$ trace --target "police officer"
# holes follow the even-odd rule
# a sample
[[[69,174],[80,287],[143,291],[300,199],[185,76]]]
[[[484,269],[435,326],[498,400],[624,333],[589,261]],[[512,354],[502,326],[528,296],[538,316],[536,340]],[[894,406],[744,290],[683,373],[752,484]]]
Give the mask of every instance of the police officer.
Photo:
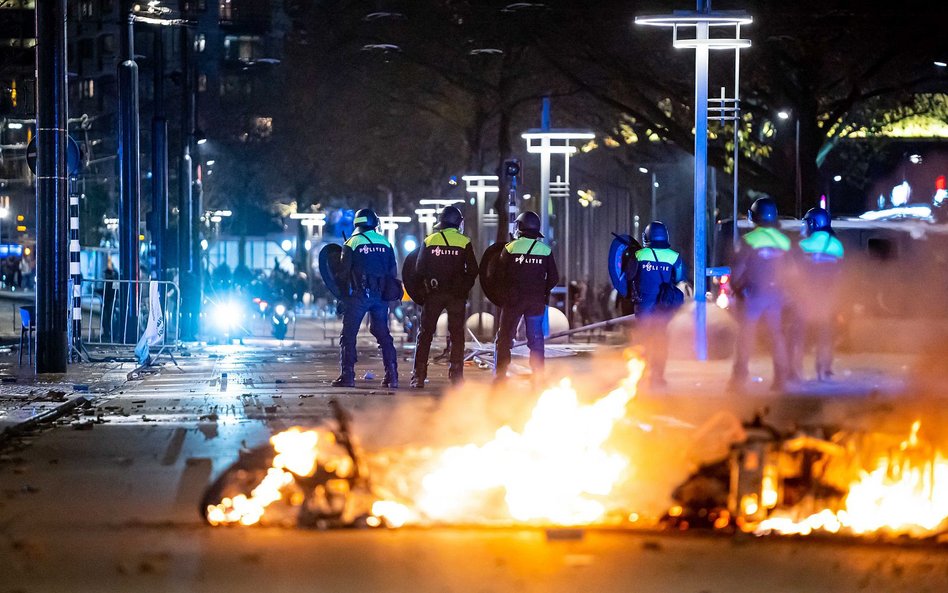
[[[802,239],[794,253],[799,276],[790,313],[792,317],[789,334],[789,346],[792,369],[796,375],[802,374],[802,361],[807,331],[812,331],[816,344],[816,374],[818,380],[825,381],[831,379],[835,320],[844,251],[843,245],[832,230],[830,215],[824,208],[813,208],[806,213],[803,220]]]
[[[343,299],[344,309],[340,349],[341,375],[331,384],[336,387],[353,387],[355,378],[354,366],[357,358],[356,341],[359,328],[366,313],[370,315],[370,331],[377,341],[382,352],[385,374],[382,387],[398,388],[397,356],[388,326],[389,301],[402,297],[398,286],[396,261],[393,248],[384,236],[374,231],[380,221],[372,209],[360,209],[356,214],[354,220],[355,229],[352,237],[347,240],[343,248],[340,270],[343,291],[348,291],[348,296]],[[399,294],[393,294],[393,286]]]
[[[550,293],[559,281],[558,270],[550,247],[538,239],[544,238],[540,231],[540,217],[532,211],[525,211],[516,218],[516,238],[505,245],[496,262],[496,272],[490,275],[491,282],[504,289],[504,304],[500,312],[499,328],[495,346],[495,384],[505,381],[507,369],[510,363],[512,343],[520,318],[524,318],[531,365],[535,381],[541,380],[544,363],[544,347],[543,324],[545,309]]]
[[[637,304],[636,317],[640,323],[645,351],[647,379],[652,387],[664,387],[666,383],[664,377],[668,346],[667,326],[675,310],[659,302],[660,287],[664,284],[674,285],[684,279],[684,266],[679,253],[670,248],[669,237],[666,225],[659,221],[652,221],[645,229],[642,236],[643,248],[635,252],[634,257],[629,259],[627,274],[629,281],[629,294]]]
[[[775,201],[769,197],[761,197],[754,202],[748,215],[756,228],[743,236],[736,255],[731,278],[738,302],[739,327],[735,358],[730,383],[732,388],[742,388],[749,374],[748,363],[754,347],[757,325],[762,319],[770,336],[773,350],[773,390],[784,389],[789,373],[787,349],[782,329],[783,315],[786,299],[784,282],[789,265],[791,242],[789,238],[778,230],[778,213]]]
[[[448,375],[450,381],[455,384],[462,381],[465,338],[464,328],[467,297],[478,274],[478,265],[471,240],[459,231],[464,217],[456,206],[447,206],[441,211],[435,232],[426,237],[416,263],[416,272],[423,279],[426,292],[422,309],[419,332],[417,337],[412,376],[410,386],[414,389],[424,389],[431,343],[441,311],[447,311],[450,352]]]

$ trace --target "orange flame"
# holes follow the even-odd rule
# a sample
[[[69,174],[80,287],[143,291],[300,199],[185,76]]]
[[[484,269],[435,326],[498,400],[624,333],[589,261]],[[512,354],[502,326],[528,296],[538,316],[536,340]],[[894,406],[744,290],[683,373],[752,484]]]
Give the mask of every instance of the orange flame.
[[[602,522],[608,510],[604,502],[630,464],[628,458],[604,446],[615,425],[626,416],[626,406],[636,394],[636,386],[645,364],[636,358],[627,362],[628,374],[617,388],[604,397],[590,404],[582,404],[569,378],[543,392],[521,433],[506,425],[497,430],[492,440],[481,445],[471,444],[447,448],[437,456],[422,479],[412,507],[421,517],[438,522],[470,522],[480,509],[491,508],[491,515],[502,521],[535,524],[575,525]],[[413,512],[402,509],[406,518]]]
[[[921,421],[916,421],[907,440],[902,442],[898,452],[879,457],[871,471],[860,471],[860,477],[851,483],[842,510],[825,509],[801,519],[796,519],[791,516],[774,516],[763,521],[754,529],[755,533],[774,533],[807,535],[814,531],[834,533],[845,531],[858,535],[881,532],[919,536],[931,533],[948,520],[948,460],[940,452],[924,447],[917,436]]]
[[[206,514],[209,522],[214,525],[239,523],[245,525],[252,525],[260,521],[267,507],[283,497],[283,491],[294,482],[293,473],[302,476],[310,476],[316,471],[320,439],[334,443],[334,437],[331,432],[320,430],[302,431],[298,426],[271,437],[270,442],[277,454],[265,477],[251,492],[249,497],[243,494],[224,498],[218,505],[208,505]]]

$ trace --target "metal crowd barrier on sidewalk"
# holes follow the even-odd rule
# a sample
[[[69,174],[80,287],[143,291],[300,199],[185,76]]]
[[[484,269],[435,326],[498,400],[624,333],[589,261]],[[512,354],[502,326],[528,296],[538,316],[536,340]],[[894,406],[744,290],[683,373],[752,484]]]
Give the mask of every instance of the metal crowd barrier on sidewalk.
[[[158,288],[158,302],[160,306],[161,320],[159,338],[152,346],[161,350],[171,349],[179,345],[180,292],[176,283],[169,281],[143,280],[138,281],[97,279],[83,279],[81,287],[81,308],[84,319],[82,326],[82,341],[85,345],[106,346],[134,346],[146,330],[150,316],[157,313],[150,299],[151,285],[156,284]],[[129,322],[130,316],[137,321],[134,328]],[[134,317],[128,314],[133,311],[138,312]]]

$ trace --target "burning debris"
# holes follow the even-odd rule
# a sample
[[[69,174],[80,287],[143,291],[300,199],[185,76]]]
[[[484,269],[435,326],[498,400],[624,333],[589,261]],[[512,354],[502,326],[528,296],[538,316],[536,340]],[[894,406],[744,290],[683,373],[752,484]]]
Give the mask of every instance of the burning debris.
[[[948,531],[948,460],[932,445],[919,438],[920,421],[914,422],[908,439],[899,442],[886,435],[817,428],[781,435],[775,428],[765,425],[758,417],[746,427],[747,438],[733,446],[727,459],[702,467],[674,492],[673,497],[679,503],[668,512],[664,522],[676,528],[703,527],[738,530],[756,534],[808,535],[814,532],[834,534],[933,537]]]
[[[383,524],[385,507],[373,514],[369,483],[350,430],[348,417],[337,402],[331,401],[337,429],[319,428],[308,430],[293,428],[273,436],[268,445],[245,454],[210,487],[202,501],[201,512],[211,525],[250,525],[259,524],[292,525],[304,527],[339,527],[356,525],[379,526]],[[390,519],[389,524],[398,525],[397,519]]]
[[[631,407],[644,363],[631,357],[617,386],[598,399],[580,391],[566,378],[540,394],[522,423],[509,420],[465,444],[437,447],[428,442],[360,454],[344,410],[334,401],[335,428],[291,429],[273,436],[267,445],[244,455],[212,485],[200,509],[211,525],[289,525],[305,527],[387,526],[445,524],[563,527],[598,526],[663,526],[677,529],[702,528],[760,534],[808,535],[813,532],[938,538],[948,531],[948,460],[914,423],[907,438],[817,425],[784,434],[758,417],[745,425],[725,411],[712,416],[700,430],[679,421],[660,430],[635,419]],[[687,465],[687,443],[705,459],[719,459],[703,465],[672,491]],[[667,502],[666,491],[676,504],[658,519]],[[465,399],[463,411],[470,416],[472,403]]]
[[[428,448],[399,451],[398,469],[413,467],[413,472],[381,471],[382,481],[370,485],[342,409],[334,403],[338,430],[294,428],[271,437],[270,444],[245,455],[210,488],[200,508],[211,525],[296,524],[301,526],[400,525],[407,523],[457,523],[486,522],[546,525],[580,525],[602,523],[619,512],[608,504],[608,497],[630,463],[629,458],[606,444],[615,426],[627,418],[627,405],[634,397],[644,364],[634,357],[627,362],[627,375],[613,391],[592,403],[583,403],[568,378],[543,392],[521,431],[503,425],[489,442],[450,447],[442,450]]]

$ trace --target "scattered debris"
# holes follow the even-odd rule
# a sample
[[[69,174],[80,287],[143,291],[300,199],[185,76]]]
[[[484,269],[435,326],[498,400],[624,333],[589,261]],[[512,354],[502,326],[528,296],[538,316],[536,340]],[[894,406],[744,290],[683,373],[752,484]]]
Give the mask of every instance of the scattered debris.
[[[209,421],[216,422],[219,418],[217,413],[209,413],[211,414],[206,414],[199,417],[199,421]]]

